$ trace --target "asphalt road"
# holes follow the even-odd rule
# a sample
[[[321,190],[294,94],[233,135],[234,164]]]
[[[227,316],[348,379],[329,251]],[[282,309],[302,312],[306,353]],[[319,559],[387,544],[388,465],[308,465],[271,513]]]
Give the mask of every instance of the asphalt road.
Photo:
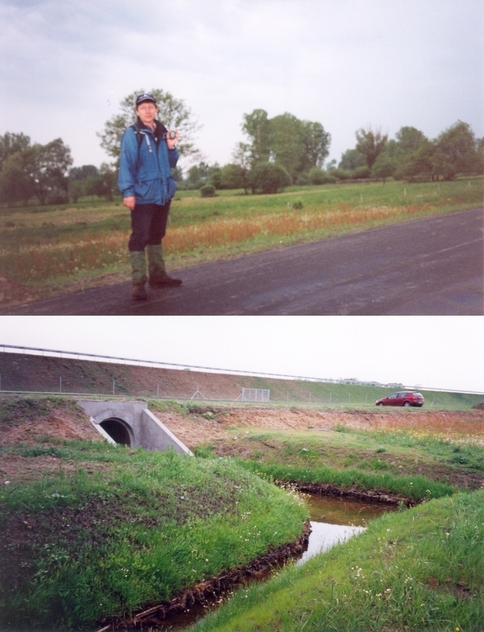
[[[184,280],[180,288],[150,290],[149,301],[135,304],[130,298],[130,283],[124,283],[85,291],[10,309],[1,313],[52,315],[479,315],[484,314],[484,273],[483,208],[478,208],[322,240],[314,243],[297,245],[171,272]]]

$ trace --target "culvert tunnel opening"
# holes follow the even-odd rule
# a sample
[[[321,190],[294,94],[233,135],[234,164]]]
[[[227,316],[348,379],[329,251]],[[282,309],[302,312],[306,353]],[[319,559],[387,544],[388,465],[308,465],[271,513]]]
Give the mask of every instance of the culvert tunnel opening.
[[[110,418],[101,422],[100,425],[111,438],[118,444],[125,445],[130,447],[132,446],[131,437],[128,429],[123,421],[119,419],[114,418]]]

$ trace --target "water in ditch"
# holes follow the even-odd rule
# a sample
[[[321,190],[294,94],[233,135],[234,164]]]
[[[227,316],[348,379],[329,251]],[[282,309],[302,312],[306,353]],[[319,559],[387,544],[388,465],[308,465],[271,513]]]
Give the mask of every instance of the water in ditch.
[[[312,494],[304,494],[310,513],[311,532],[307,549],[294,563],[301,564],[313,556],[349,539],[365,530],[368,522],[387,512],[396,510],[395,506],[384,503],[371,502],[345,498]],[[149,626],[150,632],[163,632],[169,630],[185,630],[224,601],[224,596],[218,596],[212,605],[198,606],[191,608],[189,612],[175,615],[164,620],[163,624],[158,627]],[[270,578],[271,574],[275,569],[270,569],[263,577],[253,581],[263,581]]]
[[[370,520],[395,509],[393,505],[381,503],[370,503],[358,500],[312,494],[305,497],[310,511],[311,532],[307,549],[295,563],[299,564],[304,563],[307,559],[336,545],[363,531]]]

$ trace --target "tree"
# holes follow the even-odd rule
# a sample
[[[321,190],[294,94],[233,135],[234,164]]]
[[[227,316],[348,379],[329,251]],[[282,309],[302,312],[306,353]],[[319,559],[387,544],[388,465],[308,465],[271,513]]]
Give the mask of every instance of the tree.
[[[218,164],[213,166],[210,170],[209,183],[217,189],[221,188],[222,175],[222,171]]]
[[[338,168],[348,171],[353,171],[360,167],[366,167],[367,163],[365,155],[361,153],[355,149],[348,149],[342,156],[340,161],[338,165]]]
[[[401,166],[398,167],[397,173],[397,177],[402,177],[412,179],[416,177],[428,177],[429,179],[433,179],[433,161],[435,149],[435,144],[426,139],[416,151],[409,152]]]
[[[308,174],[308,180],[309,184],[314,185],[321,185],[332,181],[334,179],[327,174],[324,170],[316,166],[311,168]]]
[[[248,176],[250,169],[250,146],[245,143],[238,143],[233,153],[234,165],[238,167],[242,176],[244,192],[247,194],[249,185],[248,180]]]
[[[181,156],[192,162],[201,158],[201,153],[194,144],[194,136],[201,128],[198,121],[194,120],[190,110],[183,101],[175,98],[168,92],[159,89],[155,89],[150,91],[156,100],[159,109],[158,118],[168,129],[177,129],[180,135],[180,139],[177,147]],[[117,162],[120,151],[120,142],[124,130],[136,121],[135,106],[136,96],[147,91],[140,90],[130,94],[120,102],[121,113],[115,115],[105,123],[104,130],[97,135],[101,138],[101,147]]]
[[[93,165],[84,165],[80,167],[72,167],[69,171],[69,180],[72,181],[76,180],[81,181],[86,179],[89,177],[98,175],[98,169]]]
[[[384,185],[386,179],[394,174],[396,166],[394,160],[384,152],[378,156],[373,165],[371,172],[372,177],[377,178],[381,178]]]
[[[291,185],[291,180],[289,175],[285,169],[280,166],[273,163],[260,163],[254,167],[250,174],[250,183],[254,193],[259,192],[266,194],[271,194],[276,193],[285,187]]]
[[[304,151],[303,158],[303,171],[308,171],[313,167],[322,167],[325,160],[329,154],[329,149],[331,141],[331,135],[325,131],[321,123],[317,122],[302,121]]]
[[[250,114],[243,114],[243,120],[242,129],[249,138],[250,144],[248,145],[250,153],[250,160],[251,166],[261,162],[268,162],[271,154],[270,143],[270,124],[267,112],[261,109],[256,109]]]
[[[423,143],[427,140],[424,134],[419,130],[413,127],[407,126],[403,126],[396,134],[397,144],[399,149],[404,152],[417,151]]]
[[[16,153],[23,153],[30,145],[30,138],[22,133],[17,134],[8,132],[0,137],[0,171],[2,170],[5,162],[9,157]]]
[[[245,184],[245,175],[243,168],[237,164],[230,163],[221,168],[220,189],[235,189],[244,188]]]
[[[45,145],[38,144],[30,145],[30,139],[23,134],[7,134],[0,138],[1,153],[3,158],[1,172],[1,193],[2,199],[10,203],[23,200],[26,204],[32,195],[36,195],[41,205],[53,200],[67,200],[68,182],[68,174],[72,161],[70,150],[60,138],[56,139]]]
[[[477,154],[477,144],[475,136],[470,126],[466,123],[459,121],[440,134],[435,143],[435,150],[432,161],[433,165],[433,172],[437,177],[441,176],[446,180],[452,180],[459,173],[467,175],[474,172],[476,169],[478,159]]]
[[[33,182],[35,194],[38,198],[40,204],[46,204],[48,195],[56,189],[63,191],[67,194],[68,188],[68,174],[69,168],[73,163],[69,147],[63,144],[62,139],[58,138],[45,145],[36,144],[24,151],[26,172]]]
[[[476,168],[477,173],[481,174],[484,173],[484,137],[480,139],[476,142],[477,147]]]
[[[251,168],[260,163],[273,162],[283,167],[290,175],[292,182],[299,181],[303,175],[305,180],[310,169],[316,166],[321,167],[328,154],[331,137],[319,122],[302,121],[293,115],[287,112],[269,119],[267,112],[261,109],[256,109],[250,114],[244,114],[244,122],[241,128],[249,138],[249,143],[243,146],[247,148]]]
[[[356,132],[357,143],[355,149],[366,157],[368,167],[371,169],[380,153],[384,150],[388,137],[387,135],[382,135],[379,130],[373,131],[371,128],[367,130],[361,129]]]
[[[102,163],[99,169],[98,175],[96,177],[96,188],[95,186],[96,194],[100,197],[105,197],[109,201],[113,201],[113,194],[116,182],[116,173],[108,163]]]
[[[186,184],[188,189],[198,189],[202,186],[207,183],[209,178],[211,169],[209,165],[205,162],[201,162],[197,165],[194,165],[188,169],[187,173]]]
[[[287,172],[291,179],[291,183],[295,182],[297,175],[304,170],[305,146],[304,147],[303,128],[300,120],[288,113],[277,116],[270,120],[270,138],[271,156],[275,163],[283,167]]]
[[[25,169],[25,160],[22,153],[19,151],[10,155],[4,162],[0,174],[0,200],[8,204],[14,204],[20,200],[26,205],[34,193],[34,185],[33,181]]]

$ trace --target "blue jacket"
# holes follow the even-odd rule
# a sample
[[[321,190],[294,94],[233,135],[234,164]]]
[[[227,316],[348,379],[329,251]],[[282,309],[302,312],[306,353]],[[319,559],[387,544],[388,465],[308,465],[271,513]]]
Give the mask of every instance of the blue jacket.
[[[118,186],[123,198],[132,196],[136,197],[136,204],[157,204],[164,205],[172,198],[176,190],[176,183],[171,174],[171,168],[175,167],[179,156],[178,149],[168,150],[165,138],[166,128],[157,120],[155,132],[144,126],[138,118],[137,123],[141,141],[138,146],[137,132],[131,127],[127,128],[122,136],[118,178]]]

